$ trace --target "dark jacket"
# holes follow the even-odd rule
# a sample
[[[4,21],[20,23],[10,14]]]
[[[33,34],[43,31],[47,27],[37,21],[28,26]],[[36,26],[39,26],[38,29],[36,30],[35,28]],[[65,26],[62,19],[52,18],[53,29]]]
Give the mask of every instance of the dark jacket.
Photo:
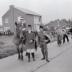
[[[50,40],[48,36],[43,33],[39,33],[38,36],[38,40],[40,44],[43,43],[47,44],[50,43]]]
[[[27,30],[26,35],[26,43],[25,44],[27,49],[30,49],[35,48],[35,33],[33,32],[29,33]]]

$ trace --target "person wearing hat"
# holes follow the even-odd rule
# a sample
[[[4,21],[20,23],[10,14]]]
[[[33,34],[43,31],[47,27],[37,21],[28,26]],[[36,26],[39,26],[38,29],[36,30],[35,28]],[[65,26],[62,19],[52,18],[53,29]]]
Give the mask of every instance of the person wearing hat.
[[[21,47],[20,49],[21,44],[22,44],[21,31],[21,23],[15,22],[16,29],[16,33],[14,38],[14,42],[16,46],[18,54],[18,59],[24,60],[23,59],[23,51]]]
[[[47,63],[48,61],[49,63],[48,56],[47,44],[50,43],[50,39],[48,37],[44,32],[43,30],[43,26],[40,26],[40,32],[38,34],[38,40],[41,50],[43,57],[41,60],[42,60],[46,59]]]
[[[35,61],[35,34],[32,30],[32,26],[30,25],[28,25],[28,29],[26,33],[26,43],[25,44],[27,49],[26,52],[26,56],[28,56],[28,62],[30,62],[30,57],[31,59],[30,55],[32,55],[33,61]]]
[[[65,43],[65,40],[66,38],[68,43],[69,41],[69,39],[67,33],[65,29],[62,30],[63,36],[63,43]]]
[[[25,37],[26,29],[25,25],[24,28],[21,22],[15,22],[16,29],[16,33],[14,39],[15,44],[17,49],[18,55],[18,59],[23,60],[23,50],[26,50],[24,46],[25,46],[26,38]]]

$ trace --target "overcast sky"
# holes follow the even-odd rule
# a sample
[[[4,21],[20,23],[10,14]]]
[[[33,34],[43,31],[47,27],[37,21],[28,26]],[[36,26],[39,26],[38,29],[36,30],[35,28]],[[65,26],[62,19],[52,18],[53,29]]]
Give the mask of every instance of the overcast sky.
[[[10,4],[11,6],[12,4],[18,7],[20,7],[32,10],[33,11],[37,12],[42,15],[43,19],[43,22],[46,23],[52,20],[59,19],[57,18],[62,19],[64,18],[69,19],[70,18],[71,20],[72,16],[72,0],[0,0],[0,19],[2,15],[8,10]],[[1,23],[1,19],[0,21]]]

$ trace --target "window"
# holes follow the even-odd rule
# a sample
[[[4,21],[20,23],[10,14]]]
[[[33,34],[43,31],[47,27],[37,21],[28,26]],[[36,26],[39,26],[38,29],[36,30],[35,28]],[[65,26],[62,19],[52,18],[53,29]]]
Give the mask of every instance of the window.
[[[39,17],[35,16],[34,19],[34,24],[40,24],[39,19]]]
[[[24,18],[20,16],[18,16],[17,18],[17,22],[18,20],[19,22],[24,20]]]
[[[19,16],[18,18],[17,16],[17,21],[20,21],[21,16]]]

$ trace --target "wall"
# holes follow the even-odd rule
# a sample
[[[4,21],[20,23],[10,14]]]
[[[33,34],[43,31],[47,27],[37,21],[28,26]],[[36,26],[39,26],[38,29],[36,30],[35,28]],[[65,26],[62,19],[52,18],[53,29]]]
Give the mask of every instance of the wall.
[[[10,10],[2,17],[2,21],[3,27],[7,27],[10,26]],[[8,23],[5,23],[5,19],[8,19]]]
[[[34,29],[38,31],[39,31],[39,27],[42,23],[42,21],[41,16],[34,16]]]
[[[15,32],[13,31],[15,30],[14,25],[14,7],[12,6],[10,6],[10,9],[3,15],[2,19],[3,27],[5,28],[6,27],[10,27],[11,31]],[[8,19],[8,23],[5,23],[5,19]]]

